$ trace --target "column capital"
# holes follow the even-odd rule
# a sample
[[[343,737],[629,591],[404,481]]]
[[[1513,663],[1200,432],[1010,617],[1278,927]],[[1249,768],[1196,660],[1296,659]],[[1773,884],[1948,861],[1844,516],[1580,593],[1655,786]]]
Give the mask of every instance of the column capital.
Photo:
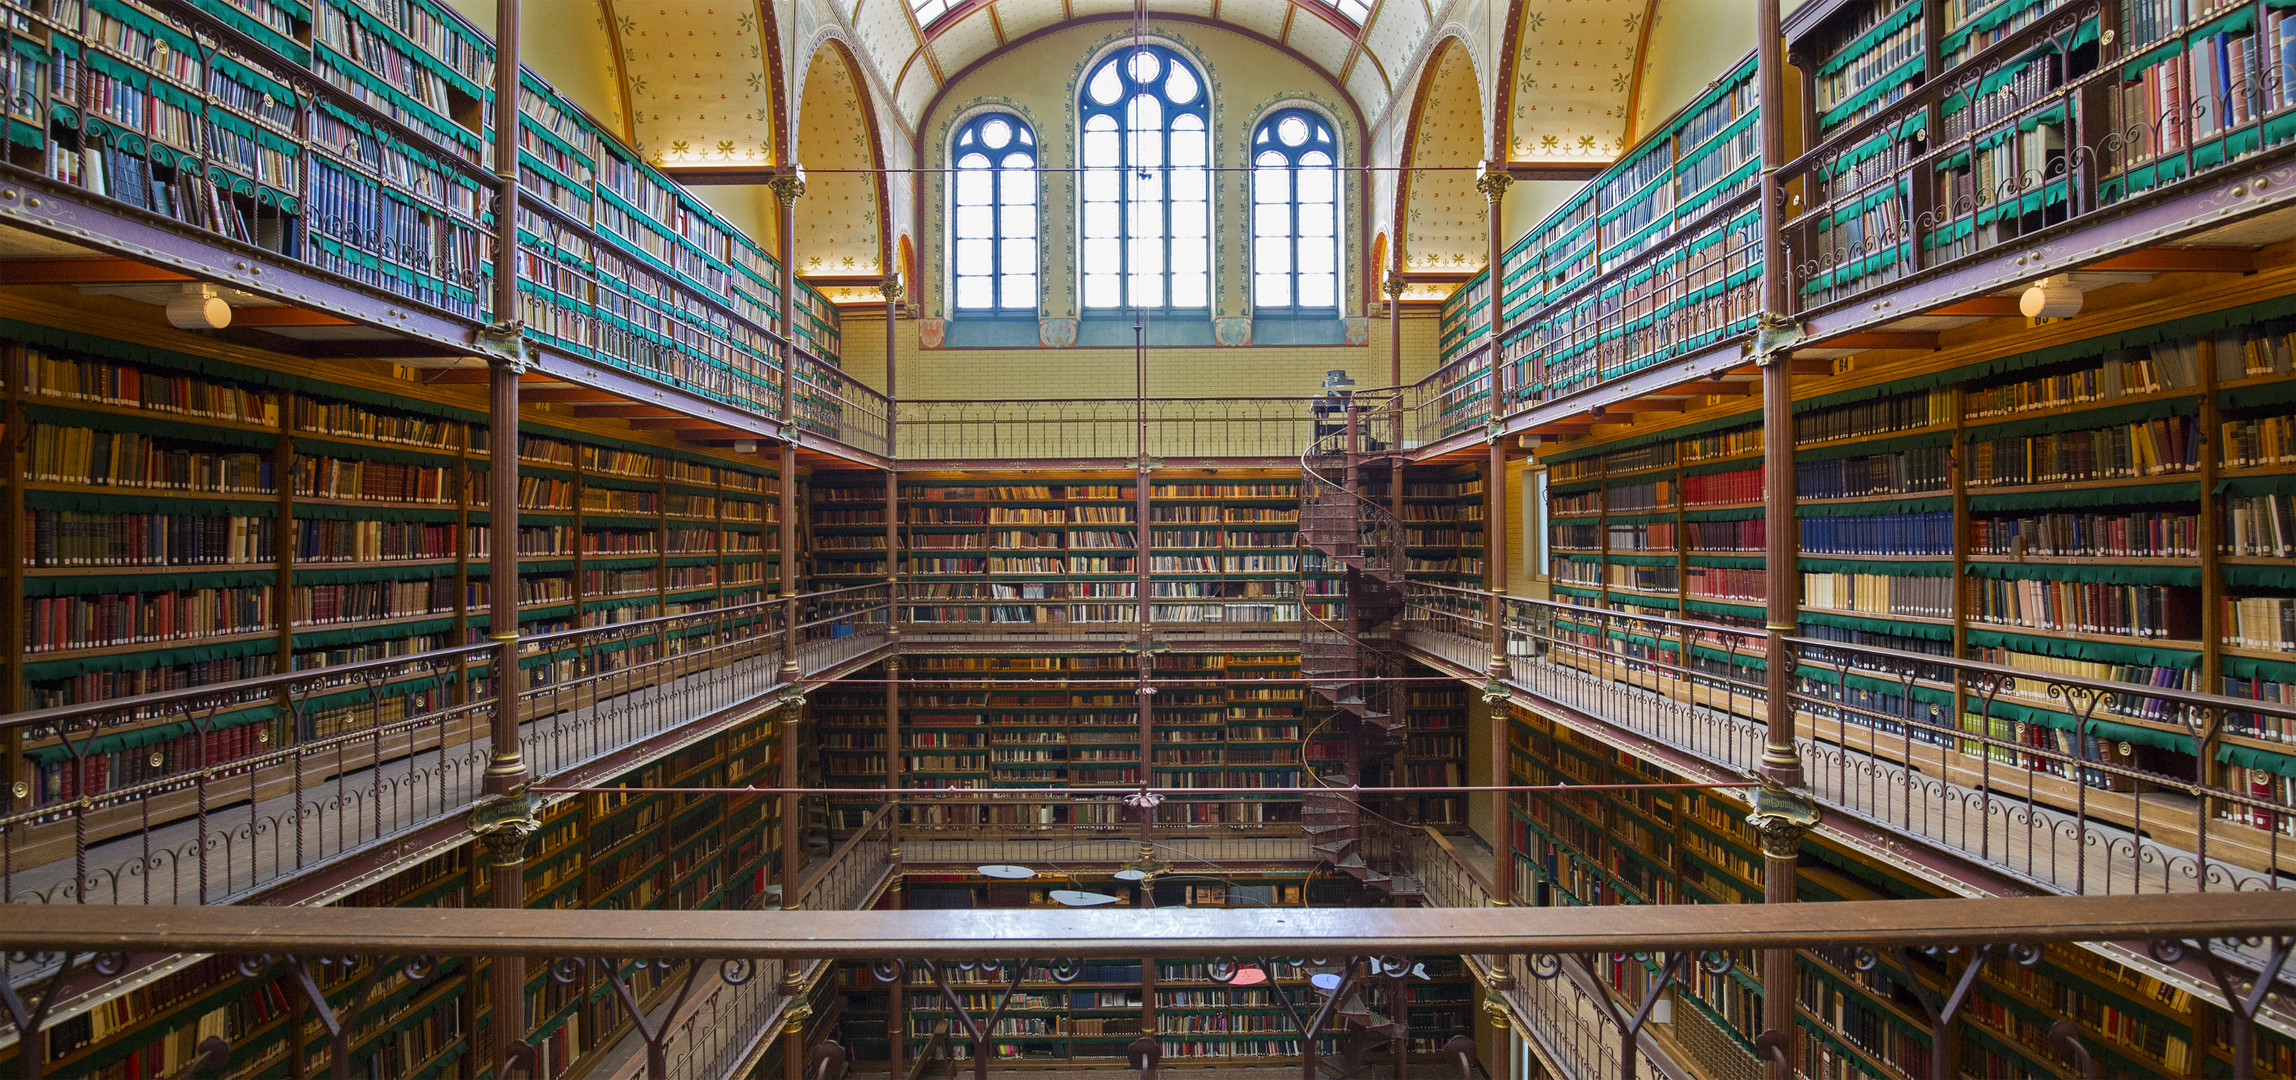
[[[886,274],[880,282],[880,290],[883,296],[890,302],[898,302],[904,294],[905,287],[900,275],[896,272]]]
[[[1752,807],[1745,819],[1756,833],[1758,842],[1766,859],[1790,862],[1798,856],[1802,839],[1820,820],[1819,807],[1806,792],[1788,788],[1773,781],[1766,780],[1753,792]]]
[[[1410,283],[1398,275],[1390,274],[1381,283],[1381,289],[1392,301],[1399,300],[1408,289]]]
[[[1482,162],[1475,180],[1475,189],[1484,194],[1488,200],[1495,204],[1501,200],[1515,179],[1506,171],[1505,163],[1493,160]]]
[[[805,195],[806,183],[804,170],[801,165],[792,164],[787,170],[770,178],[767,183],[781,203],[783,209],[789,209],[797,199]]]
[[[536,815],[541,801],[524,788],[509,793],[481,798],[465,816],[465,822],[487,850],[490,864],[497,867],[518,867],[526,860],[528,841],[542,827]]]

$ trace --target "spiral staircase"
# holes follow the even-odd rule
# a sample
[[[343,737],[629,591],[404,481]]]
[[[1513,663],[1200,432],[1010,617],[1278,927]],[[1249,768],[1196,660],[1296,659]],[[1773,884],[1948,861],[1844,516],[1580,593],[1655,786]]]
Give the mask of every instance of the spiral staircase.
[[[1333,617],[1318,615],[1303,583],[1301,669],[1310,691],[1340,713],[1334,732],[1352,746],[1345,773],[1315,778],[1327,789],[1304,796],[1301,821],[1314,847],[1340,871],[1382,896],[1407,901],[1419,895],[1415,883],[1386,871],[1359,796],[1343,789],[1365,784],[1373,763],[1391,761],[1403,744],[1406,723],[1403,661],[1397,618],[1403,609],[1404,529],[1392,512],[1364,494],[1374,482],[1401,483],[1401,458],[1370,433],[1388,430],[1390,423],[1372,420],[1375,414],[1343,396],[1319,411],[1309,445],[1303,451],[1299,543],[1312,554],[1302,560],[1303,571],[1340,569],[1344,573],[1343,612]]]

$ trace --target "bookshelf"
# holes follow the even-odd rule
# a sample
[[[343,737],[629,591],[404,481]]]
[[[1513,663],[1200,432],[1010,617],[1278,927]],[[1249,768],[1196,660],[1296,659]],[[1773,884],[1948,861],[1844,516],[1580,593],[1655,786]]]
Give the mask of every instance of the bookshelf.
[[[1440,361],[1446,367],[1488,339],[1491,305],[1496,304],[1501,336],[1497,348],[1499,412],[1689,353],[1748,328],[1759,305],[1754,210],[1749,199],[1760,163],[1752,60],[1748,57],[1631,151],[1504,250],[1494,299],[1488,268],[1457,290],[1443,305]],[[1479,425],[1491,414],[1489,365],[1473,365],[1444,377],[1439,419],[1424,438],[1442,438]]]
[[[1435,471],[1405,472],[1402,511],[1405,578],[1467,588],[1481,586],[1485,551],[1483,474],[1478,468],[1460,468]],[[1365,497],[1384,503],[1387,499],[1384,482],[1373,482]]]
[[[15,462],[23,524],[12,584],[23,650],[5,662],[10,691],[28,707],[63,705],[423,652],[479,640],[489,595],[483,412],[386,380],[321,384],[278,370],[15,324],[0,331],[6,398],[28,432]],[[762,597],[774,578],[772,470],[686,446],[636,441],[536,412],[521,442],[521,624],[529,632],[614,622]],[[157,717],[110,732],[77,769],[54,739],[26,746],[34,804],[110,790],[193,760],[200,739],[179,718]],[[304,705],[298,739],[320,738],[438,703],[435,694],[461,692],[424,674],[388,687],[378,710],[364,687],[320,688]],[[224,763],[286,740],[286,709],[270,698],[227,703],[206,739],[204,760]]]
[[[1212,982],[1206,961],[1160,960],[1149,971],[1138,961],[1087,961],[1078,980],[1059,984],[1044,964],[1030,971],[992,1036],[991,1060],[1036,1067],[1106,1070],[1143,1031],[1143,1016],[1151,1016],[1166,1060],[1249,1065],[1298,1060],[1299,1045],[1290,1017],[1274,995],[1279,987],[1302,1010],[1316,999],[1309,968],[1294,960],[1275,960],[1270,982],[1249,989]],[[1457,957],[1425,957],[1428,980],[1409,980],[1399,1002],[1388,979],[1367,980],[1369,1006],[1384,1017],[1408,1011],[1414,1060],[1432,1064],[1449,1038],[1469,1032],[1473,1024],[1474,988]],[[1250,872],[1219,880],[1183,874],[1153,886],[1155,907],[1211,908],[1346,906],[1350,889],[1295,872]],[[1057,907],[1047,894],[1060,884],[984,882],[968,875],[964,882],[913,882],[906,887],[910,907],[920,909]],[[887,992],[863,966],[847,965],[841,980],[847,1001],[843,1039],[864,1060],[884,1060],[888,1049]],[[931,1034],[949,1020],[948,1007],[924,970],[915,969],[907,982],[907,1060],[914,1060]],[[961,1005],[978,1017],[992,1011],[1010,975],[950,970],[950,981]],[[974,1050],[961,1025],[950,1023],[952,1057],[967,1061]],[[1338,1054],[1349,1037],[1343,1024],[1323,1038],[1321,1053]],[[1077,885],[1130,893],[1121,882]],[[1380,1060],[1392,1051],[1374,1049],[1369,1059]]]
[[[193,0],[200,26],[185,26],[136,0],[48,0],[0,12],[0,58],[13,88],[0,146],[10,162],[136,210],[356,282],[387,297],[474,320],[488,319],[493,233],[487,147],[496,118],[493,45],[442,2],[414,0]],[[775,336],[786,332],[813,358],[799,373],[800,423],[825,435],[838,434],[839,334],[834,306],[801,284],[791,327],[780,326],[780,269],[763,248],[638,157],[531,71],[522,71],[517,105],[522,191],[518,225],[521,317],[534,344],[623,368],[724,403],[768,414],[779,410],[780,376]],[[205,53],[186,29],[219,35],[223,50]]]

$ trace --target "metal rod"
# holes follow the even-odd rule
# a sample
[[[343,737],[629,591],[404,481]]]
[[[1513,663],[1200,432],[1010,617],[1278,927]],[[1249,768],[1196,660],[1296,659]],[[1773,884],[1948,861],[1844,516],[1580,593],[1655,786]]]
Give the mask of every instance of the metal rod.
[[[1744,789],[1762,786],[1760,781],[1698,783],[1417,786],[1285,787],[1209,787],[1159,788],[1145,784],[1135,787],[1058,788],[1000,787],[991,792],[968,789],[902,789],[775,787],[642,787],[620,786],[533,786],[528,790],[538,793],[642,793],[841,796],[893,796],[937,800],[977,798],[1004,800],[1016,795],[1075,795],[1122,798],[1145,791],[1175,799],[1208,794],[1236,795],[1329,793],[1438,795],[1462,792],[1571,792]]]

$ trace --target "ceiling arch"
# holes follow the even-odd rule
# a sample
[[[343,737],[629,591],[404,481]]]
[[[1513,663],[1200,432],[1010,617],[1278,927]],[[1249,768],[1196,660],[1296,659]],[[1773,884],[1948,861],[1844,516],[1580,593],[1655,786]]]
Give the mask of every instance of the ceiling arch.
[[[1405,168],[1399,189],[1396,264],[1406,275],[1467,273],[1479,269],[1487,259],[1486,204],[1475,186],[1475,169],[1486,141],[1481,97],[1476,72],[1464,42],[1450,36],[1439,42],[1425,67],[1400,156]]]
[[[1629,121],[1653,0],[1572,0],[1568,3],[1520,7],[1510,15],[1515,43],[1507,58],[1507,83],[1501,98],[1507,116],[1508,160],[1528,162],[1608,162],[1622,153],[1629,135]]]
[[[829,39],[816,48],[805,70],[798,112],[796,159],[807,168],[807,187],[797,219],[795,258],[797,272],[810,278],[880,277],[890,240],[885,177],[881,172],[880,139],[875,108],[852,52],[843,41]]]
[[[782,91],[776,62],[767,56],[766,43],[777,35],[765,10],[773,2],[664,3],[641,0],[606,0],[613,39],[621,54],[621,69],[635,147],[648,159],[663,164],[762,164],[776,161]]]

